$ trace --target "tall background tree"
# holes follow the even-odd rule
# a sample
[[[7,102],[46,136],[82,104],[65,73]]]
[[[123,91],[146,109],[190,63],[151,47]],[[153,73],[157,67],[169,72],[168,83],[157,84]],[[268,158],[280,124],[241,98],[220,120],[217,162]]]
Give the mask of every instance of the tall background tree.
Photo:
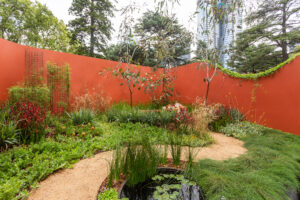
[[[132,64],[147,66],[153,66],[156,64],[151,57],[146,55],[154,55],[154,54],[153,50],[149,50],[152,52],[148,52],[146,53],[143,48],[143,47],[140,46],[133,41],[131,42],[133,43],[127,44],[124,42],[118,42],[120,43],[110,45],[105,51],[105,58],[109,60],[120,61],[121,58],[124,57],[127,51],[127,47],[128,49],[128,51],[131,55],[135,50],[135,52],[132,58],[131,63]]]
[[[0,36],[4,39],[14,42],[35,47],[67,52],[73,52],[73,47],[70,43],[70,34],[63,22],[58,20],[46,6],[38,2],[33,2],[29,0],[0,0]]]
[[[69,22],[69,26],[72,31],[72,42],[82,44],[78,47],[77,52],[79,54],[92,56],[97,56],[96,54],[100,55],[104,52],[107,42],[111,37],[111,32],[113,29],[112,24],[110,18],[114,16],[113,12],[114,8],[112,4],[109,0],[73,0],[72,4],[69,10],[69,13],[77,17]]]
[[[190,61],[186,55],[190,54],[190,49],[192,37],[190,32],[186,30],[183,26],[179,24],[177,18],[173,15],[165,14],[156,10],[157,11],[148,11],[140,18],[135,26],[135,31],[140,45],[144,48],[147,55],[147,62],[153,66],[161,66],[162,62],[165,65],[172,67],[180,65],[185,64]]]
[[[249,13],[245,20],[249,27],[249,28],[242,32],[237,39],[235,47],[231,48],[233,53],[231,59],[228,64],[235,70],[247,73],[248,72],[258,72],[275,66],[275,65],[288,59],[290,52],[289,47],[293,47],[300,42],[300,25],[299,21],[300,7],[299,0],[265,0],[263,1],[258,1],[257,9]],[[265,62],[265,64],[261,62],[262,58]],[[249,57],[251,51],[252,58]]]

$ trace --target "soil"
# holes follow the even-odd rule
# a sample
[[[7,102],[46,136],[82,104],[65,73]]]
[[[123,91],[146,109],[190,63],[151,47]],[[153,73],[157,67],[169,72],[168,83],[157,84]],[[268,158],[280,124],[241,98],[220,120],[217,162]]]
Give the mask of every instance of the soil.
[[[39,187],[30,192],[29,200],[95,200],[97,196],[100,187],[107,177],[109,173],[109,164],[113,155],[113,151],[101,152],[90,158],[82,160],[75,164],[72,169],[61,170],[49,176],[48,178],[41,182]],[[225,160],[232,158],[235,158],[247,152],[247,149],[243,147],[243,142],[239,140],[216,133],[212,133],[212,135],[215,140],[215,144],[202,148],[194,148],[195,155],[195,161],[202,159]],[[181,161],[186,161],[188,151],[188,147],[183,147]],[[170,152],[167,157],[171,158]]]

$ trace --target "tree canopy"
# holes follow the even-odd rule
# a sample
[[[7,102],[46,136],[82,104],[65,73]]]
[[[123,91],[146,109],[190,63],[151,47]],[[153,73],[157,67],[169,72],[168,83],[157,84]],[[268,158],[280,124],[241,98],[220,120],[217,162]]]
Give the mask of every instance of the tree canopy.
[[[48,8],[44,5],[38,2],[32,2],[29,0],[0,0],[0,36],[4,39],[14,42],[35,47],[67,52],[72,52],[73,50],[70,44],[70,36],[68,31],[64,23],[56,18]]]
[[[104,52],[107,42],[111,37],[111,32],[113,29],[112,24],[110,18],[114,16],[113,12],[114,8],[112,4],[109,0],[73,0],[72,4],[69,10],[70,14],[71,14],[77,17],[69,22],[69,26],[72,32],[72,42],[81,44],[78,48],[76,53],[84,55],[95,56],[95,53],[99,55]]]
[[[152,66],[161,66],[162,63],[169,66],[175,66],[187,63],[189,59],[185,56],[190,53],[191,38],[192,39],[191,33],[186,30],[183,26],[179,24],[175,16],[167,16],[160,12],[148,11],[140,18],[135,26],[135,33],[136,33],[139,45],[143,47],[146,53],[147,58],[146,62]]]
[[[232,49],[233,54],[230,61],[228,62],[229,66],[238,71],[245,72],[258,72],[275,66],[275,65],[288,59],[290,52],[289,47],[293,47],[300,42],[300,27],[299,20],[297,20],[297,14],[300,14],[300,5],[298,0],[265,0],[260,2],[259,0],[258,9],[253,11],[245,18],[250,27],[241,33],[239,35],[235,45]],[[251,59],[246,57],[251,55]]]

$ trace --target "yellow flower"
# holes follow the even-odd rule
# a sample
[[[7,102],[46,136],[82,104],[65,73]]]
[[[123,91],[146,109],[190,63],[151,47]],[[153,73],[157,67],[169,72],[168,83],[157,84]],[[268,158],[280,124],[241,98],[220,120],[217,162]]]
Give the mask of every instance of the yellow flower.
[[[73,136],[77,135],[73,132],[72,135]]]
[[[96,128],[93,126],[92,125],[91,130],[94,130]]]
[[[84,136],[87,134],[84,132],[82,132],[81,135]]]
[[[64,126],[61,127],[63,130],[67,128]]]

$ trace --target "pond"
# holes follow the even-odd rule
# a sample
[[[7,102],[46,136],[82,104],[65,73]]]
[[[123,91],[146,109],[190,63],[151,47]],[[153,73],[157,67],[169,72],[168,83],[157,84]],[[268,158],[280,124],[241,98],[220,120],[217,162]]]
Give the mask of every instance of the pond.
[[[189,200],[204,200],[205,198],[204,194],[200,187],[198,187],[195,183],[184,178],[182,171],[176,169],[168,168],[159,168],[157,174],[151,178],[150,178],[144,182],[138,184],[132,187],[128,186],[125,182],[120,189],[119,196],[121,198],[127,198],[130,200],[155,200],[160,199]]]

